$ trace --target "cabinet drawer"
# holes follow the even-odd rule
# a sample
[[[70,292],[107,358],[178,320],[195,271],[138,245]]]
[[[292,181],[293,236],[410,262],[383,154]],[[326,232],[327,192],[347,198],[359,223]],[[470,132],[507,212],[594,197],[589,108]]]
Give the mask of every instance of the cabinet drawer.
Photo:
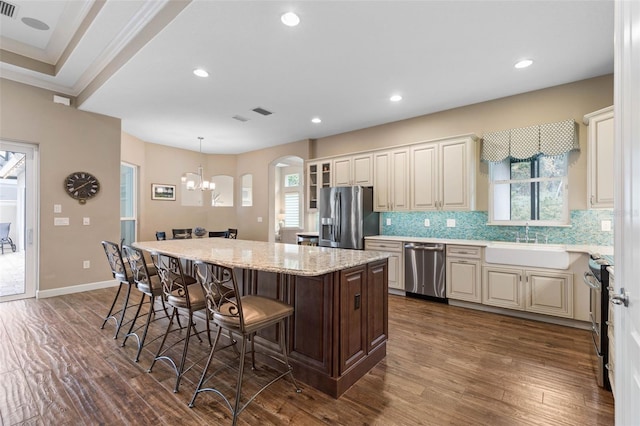
[[[456,257],[469,258],[480,259],[482,254],[482,247],[476,246],[468,246],[446,245],[446,253],[447,257]]]
[[[377,241],[365,240],[365,249],[368,250],[380,251],[393,252],[402,252],[403,248],[403,242],[399,241]]]

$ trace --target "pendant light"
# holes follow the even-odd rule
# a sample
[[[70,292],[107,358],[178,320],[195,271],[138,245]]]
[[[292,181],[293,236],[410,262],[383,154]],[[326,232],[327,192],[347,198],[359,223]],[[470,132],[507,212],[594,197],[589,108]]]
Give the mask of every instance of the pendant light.
[[[191,191],[200,190],[202,191],[214,189],[214,185],[209,182],[210,181],[204,179],[203,174],[203,169],[201,165],[197,168],[197,172],[184,172],[181,178],[182,183],[186,185],[186,189]],[[200,154],[202,154],[202,143],[203,137],[198,137],[199,143]]]

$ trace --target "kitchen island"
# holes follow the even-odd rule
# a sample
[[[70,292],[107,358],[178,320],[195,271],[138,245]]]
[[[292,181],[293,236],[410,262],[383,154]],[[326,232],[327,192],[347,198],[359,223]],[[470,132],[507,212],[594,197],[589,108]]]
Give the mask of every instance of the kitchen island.
[[[213,238],[138,242],[133,245],[144,250],[175,256],[191,261],[201,260],[234,268],[243,293],[275,298],[294,306],[294,313],[286,327],[289,355],[296,379],[337,398],[386,356],[386,344],[388,332],[387,288],[388,284],[387,253],[367,251],[336,249],[312,246]],[[268,346],[281,339],[274,328],[260,335],[256,342]]]

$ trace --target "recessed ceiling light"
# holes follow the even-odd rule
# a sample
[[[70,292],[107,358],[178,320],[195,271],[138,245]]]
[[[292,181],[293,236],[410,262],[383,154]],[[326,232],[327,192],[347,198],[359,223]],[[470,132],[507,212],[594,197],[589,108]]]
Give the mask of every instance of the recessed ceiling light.
[[[322,120],[320,118],[316,117],[314,118],[312,118],[311,121],[316,124],[318,124],[322,122]]]
[[[24,24],[34,29],[39,30],[45,31],[50,29],[49,25],[48,25],[44,22],[34,18],[28,17],[23,17],[21,20]]]
[[[520,69],[528,67],[533,64],[533,60],[527,59],[525,59],[518,62],[514,65],[515,68]]]
[[[400,95],[393,95],[390,97],[390,101],[395,102],[400,102],[398,101],[402,100],[402,96]]]
[[[208,77],[209,75],[209,73],[205,70],[201,68],[197,68],[196,70],[195,68],[193,72],[196,76],[201,77]]]
[[[297,26],[300,22],[300,18],[295,13],[291,12],[287,12],[282,15],[281,18],[282,23],[288,26],[292,27]]]

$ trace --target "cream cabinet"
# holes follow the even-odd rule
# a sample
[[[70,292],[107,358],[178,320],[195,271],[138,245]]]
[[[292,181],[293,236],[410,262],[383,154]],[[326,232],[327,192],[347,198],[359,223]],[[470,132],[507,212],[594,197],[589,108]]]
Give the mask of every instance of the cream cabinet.
[[[533,270],[494,266],[485,266],[483,270],[482,287],[482,304],[560,317],[573,318],[573,274],[552,270]]]
[[[415,145],[411,147],[410,180],[410,190],[411,210],[473,210],[475,206],[475,164],[476,160],[475,137],[471,136],[465,136]]]
[[[591,208],[613,208],[614,200],[614,116],[613,107],[609,107],[584,116],[583,122],[588,125],[588,149],[587,153],[588,161],[588,206]]]
[[[409,157],[410,153],[408,147],[399,149],[381,151],[373,153],[374,180],[373,184],[374,190],[374,210],[379,212],[384,211],[404,211],[409,210]]]
[[[479,303],[482,303],[481,268],[482,247],[468,246],[446,245],[446,292],[447,298]]]
[[[355,185],[366,186],[373,186],[373,165],[372,154],[367,153],[357,155],[341,157],[333,159],[333,173],[332,186],[351,186]]]
[[[390,292],[396,291],[400,291],[404,292],[404,261],[403,242],[399,241],[375,240],[365,240],[365,250],[370,250],[388,252],[391,254],[388,260],[388,287]]]
[[[306,182],[307,196],[307,210],[313,211],[318,208],[318,200],[321,187],[331,187],[331,177],[332,163],[329,159],[324,161],[307,162],[307,178]]]

